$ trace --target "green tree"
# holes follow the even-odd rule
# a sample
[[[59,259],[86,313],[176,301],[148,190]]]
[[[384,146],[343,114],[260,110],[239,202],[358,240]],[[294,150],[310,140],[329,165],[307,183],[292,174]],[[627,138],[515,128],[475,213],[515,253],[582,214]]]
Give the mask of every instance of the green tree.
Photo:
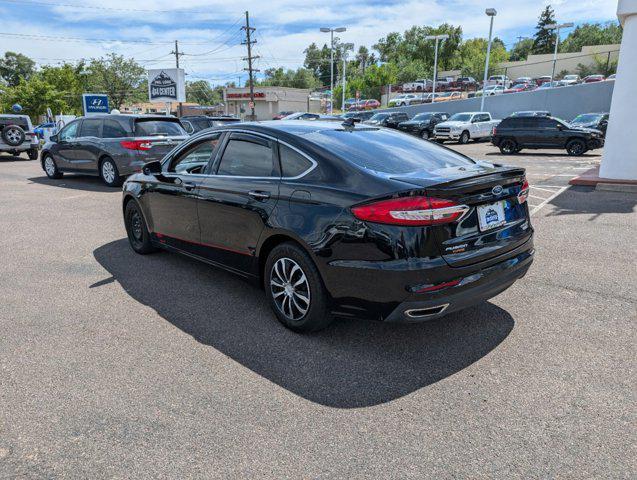
[[[25,55],[18,53],[7,51],[1,59],[0,57],[0,78],[3,78],[6,82],[8,86],[16,86],[23,80],[29,80],[35,72],[35,62]]]
[[[357,67],[364,76],[366,68],[370,63],[370,52],[366,46],[360,46],[357,53],[355,57],[355,62]]]
[[[580,52],[583,46],[601,45],[620,44],[622,37],[622,27],[616,22],[608,22],[604,24],[595,23],[595,24],[586,23],[579,25],[572,31],[569,34],[560,45],[559,50],[562,52]]]
[[[477,79],[483,78],[488,40],[481,38],[476,38],[465,41],[461,46],[459,52],[459,59],[463,76],[471,76]],[[498,65],[503,62],[508,60],[508,54],[501,41],[496,43],[495,40],[492,44],[489,63],[490,74],[498,69]]]
[[[304,68],[299,68],[296,70],[285,70],[281,67],[276,68],[270,68],[265,71],[265,78],[256,83],[263,86],[275,86],[312,89],[319,87],[320,83],[313,74],[311,70]]]
[[[108,94],[110,103],[113,108],[118,108],[128,100],[137,101],[147,98],[146,87],[147,83],[146,70],[133,59],[127,59],[123,56],[111,53],[105,57],[91,60],[87,67],[88,81],[88,87],[93,93],[102,92]]]
[[[533,49],[534,43],[534,39],[530,38],[526,38],[517,42],[514,46],[510,52],[509,56],[511,61],[517,61],[526,60]]]
[[[199,80],[193,81],[186,82],[186,98],[188,102],[194,102],[199,104],[208,106],[217,104],[222,101],[222,95],[220,94],[218,89],[213,89],[207,81],[203,80]]]
[[[45,114],[48,106],[54,113],[65,112],[69,112],[69,107],[67,103],[63,92],[58,91],[56,87],[48,83],[39,76],[34,76],[28,81],[23,79],[16,87],[9,87],[5,93],[0,99],[0,110],[4,111],[8,111],[13,104],[17,103],[21,105],[23,109],[23,113],[30,116],[35,122],[38,116]]]
[[[69,109],[66,113],[70,113],[78,115],[82,114],[82,93],[86,93],[88,80],[84,62],[82,61],[76,65],[65,63],[59,66],[43,66],[36,76],[55,88],[55,90],[63,95]]]
[[[534,36],[533,53],[536,54],[544,54],[553,52],[555,47],[555,31],[546,28],[548,25],[556,23],[554,11],[550,5],[547,5],[540,15],[536,28],[536,32]]]

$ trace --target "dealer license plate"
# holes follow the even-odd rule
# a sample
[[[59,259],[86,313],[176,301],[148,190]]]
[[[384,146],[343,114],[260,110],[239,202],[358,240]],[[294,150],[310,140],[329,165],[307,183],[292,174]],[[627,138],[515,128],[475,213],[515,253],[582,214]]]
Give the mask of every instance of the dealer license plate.
[[[480,231],[486,231],[496,228],[506,223],[505,212],[505,201],[500,201],[491,204],[483,205],[477,207],[477,211]]]

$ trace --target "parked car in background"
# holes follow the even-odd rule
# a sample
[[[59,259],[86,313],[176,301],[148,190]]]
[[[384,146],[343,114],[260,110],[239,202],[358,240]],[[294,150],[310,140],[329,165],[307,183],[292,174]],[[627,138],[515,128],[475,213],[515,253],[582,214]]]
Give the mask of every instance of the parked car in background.
[[[472,77],[458,77],[455,81],[451,83],[450,88],[459,88],[465,90],[477,87],[477,81]]]
[[[423,113],[416,114],[411,120],[404,121],[398,124],[398,129],[407,133],[418,136],[424,139],[429,139],[433,134],[434,127],[439,123],[445,121],[449,118],[449,114],[445,112],[427,112]]]
[[[609,118],[609,113],[588,113],[584,114],[577,115],[571,122],[569,122],[571,126],[581,128],[593,129],[601,131],[605,137],[605,135],[607,130]]]
[[[519,77],[512,81],[512,84],[531,83],[535,83],[532,78],[533,77]]]
[[[379,112],[372,116],[369,120],[366,120],[362,123],[369,125],[373,125],[385,127],[392,128],[396,129],[401,122],[407,121],[409,117],[406,113],[402,112]]]
[[[607,81],[611,80],[615,80],[616,78],[616,74],[613,74],[609,75],[606,79]]]
[[[503,94],[505,89],[502,85],[490,85],[485,88],[477,91],[476,90],[475,95],[476,97],[480,97],[484,94],[486,96],[491,96],[496,95]]]
[[[29,115],[5,114],[0,114],[0,153],[4,152],[18,157],[21,153],[25,152],[30,160],[37,160],[39,153],[39,141],[38,137],[34,131]]]
[[[353,118],[355,121],[362,122],[369,119],[377,113],[373,111],[351,111],[345,113],[340,116],[345,119]]]
[[[303,112],[295,112],[281,118],[280,120],[286,120],[284,121],[293,120],[316,120],[320,118],[320,114],[315,113]]]
[[[242,122],[239,118],[228,116],[215,116],[194,115],[190,116],[183,116],[179,118],[186,132],[192,135],[204,129],[220,126],[230,123]]]
[[[563,85],[572,85],[581,83],[581,79],[579,75],[574,74],[570,74],[564,76],[561,81]]]
[[[274,119],[272,120],[280,120],[285,117],[294,113],[296,113],[292,111],[284,111],[280,112],[272,118]]]
[[[569,155],[581,155],[592,149],[601,148],[605,142],[601,131],[589,129],[576,128],[554,117],[535,116],[533,117],[509,117],[503,120],[493,131],[492,142],[504,154],[515,154],[524,148],[535,149],[566,149]]]
[[[507,88],[510,84],[510,79],[505,75],[493,75],[488,78],[487,85],[498,85],[504,87],[502,88]]]
[[[344,105],[345,110],[349,109],[351,107],[356,104],[359,100],[360,99],[353,98],[349,98],[345,100]]]
[[[423,94],[423,102],[421,103],[432,103],[433,100],[438,98],[441,94],[442,93],[437,92],[435,93],[427,93]]]
[[[422,94],[417,94],[409,93],[407,94],[402,94],[395,97],[388,102],[388,107],[402,106],[406,106],[414,104],[418,104],[423,103],[423,98]]]
[[[503,91],[503,93],[516,93],[535,90],[537,87],[537,85],[533,83],[519,83],[511,86]]]
[[[546,111],[519,111],[509,115],[512,117],[522,117],[541,116],[551,116],[550,112]]]
[[[505,290],[526,273],[533,260],[533,230],[527,200],[529,189],[523,168],[475,162],[468,157],[399,132],[365,125],[345,129],[339,124],[299,122],[264,122],[226,126],[194,136],[162,161],[147,165],[144,172],[130,177],[124,185],[122,203],[123,221],[132,250],[141,255],[165,248],[228,270],[260,284],[277,319],[285,326],[301,333],[325,328],[336,314],[393,322],[426,321],[478,304]],[[206,286],[193,279],[192,292],[201,295]]]
[[[146,163],[158,160],[189,136],[178,119],[170,116],[105,114],[76,119],[69,123],[55,135],[43,146],[41,157],[42,168],[50,179],[61,178],[65,172],[99,176],[109,186],[120,186],[125,176],[140,171]]]
[[[431,89],[433,85],[433,81],[430,79],[417,79],[416,81],[404,83],[402,86],[403,91],[407,92],[412,91],[422,91]]]
[[[565,86],[558,81],[556,81],[550,82],[549,80],[549,82],[545,82],[539,85],[537,89],[537,90],[541,90],[559,87]]]
[[[56,125],[55,122],[47,122],[40,124],[33,129],[33,131],[37,136],[40,140],[44,139],[45,131],[48,129],[55,129]]]
[[[381,105],[379,101],[374,99],[369,99],[365,100],[362,100],[358,102],[349,109],[350,111],[357,110],[371,110],[375,109],[380,108]]]
[[[437,124],[434,128],[434,136],[435,140],[441,143],[447,140],[456,140],[462,144],[468,143],[470,139],[476,140],[486,139],[490,137],[494,126],[498,124],[500,120],[492,120],[490,112],[464,112],[454,114],[446,121]]]
[[[444,92],[436,95],[436,96],[433,100],[433,102],[437,103],[438,102],[444,102],[458,100],[462,99],[462,95],[461,92],[453,91],[455,92]]]
[[[593,74],[595,75],[590,75],[586,76],[583,80],[583,83],[591,83],[600,82],[605,80],[605,76],[598,74]]]
[[[534,80],[537,85],[540,86],[545,83],[547,82],[551,82],[552,80],[551,76],[547,76],[540,76],[535,78]]]

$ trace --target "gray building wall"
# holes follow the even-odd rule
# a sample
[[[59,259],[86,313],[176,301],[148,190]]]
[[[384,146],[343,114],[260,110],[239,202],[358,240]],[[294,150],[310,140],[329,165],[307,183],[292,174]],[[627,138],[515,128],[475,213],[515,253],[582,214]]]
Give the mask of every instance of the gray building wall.
[[[595,83],[585,84],[535,91],[496,95],[486,97],[484,110],[490,112],[494,119],[502,119],[517,111],[534,110],[549,110],[553,116],[569,121],[581,113],[602,112],[609,112],[613,89],[615,81],[604,81]],[[481,97],[468,99],[387,109],[382,111],[404,111],[411,117],[422,112],[443,111],[451,114],[468,111],[480,111]]]

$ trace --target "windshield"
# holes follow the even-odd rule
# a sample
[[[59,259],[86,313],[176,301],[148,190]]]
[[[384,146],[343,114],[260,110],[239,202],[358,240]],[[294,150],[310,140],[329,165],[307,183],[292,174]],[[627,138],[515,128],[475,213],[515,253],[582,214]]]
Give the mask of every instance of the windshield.
[[[389,117],[390,114],[388,113],[378,113],[376,114],[375,114],[369,119],[373,121],[376,120],[380,121],[388,117]]]
[[[571,123],[574,124],[581,124],[597,122],[600,119],[601,115],[593,114],[581,114],[574,118]]]
[[[324,148],[345,160],[365,169],[390,174],[406,174],[414,172],[430,172],[451,167],[470,166],[475,165],[473,161],[450,150],[412,136],[400,134],[389,129],[357,129],[348,131],[338,130],[319,130],[304,136],[304,138]]]
[[[150,120],[139,119],[135,121],[135,137],[154,136],[183,136],[187,134],[182,127],[178,120],[158,120],[156,119]]]
[[[419,121],[425,120],[429,120],[432,116],[432,114],[430,113],[422,113],[415,116],[414,116],[413,120],[421,120]]]
[[[463,113],[456,113],[449,118],[449,121],[453,121],[466,122],[470,121],[472,115],[471,114]]]

